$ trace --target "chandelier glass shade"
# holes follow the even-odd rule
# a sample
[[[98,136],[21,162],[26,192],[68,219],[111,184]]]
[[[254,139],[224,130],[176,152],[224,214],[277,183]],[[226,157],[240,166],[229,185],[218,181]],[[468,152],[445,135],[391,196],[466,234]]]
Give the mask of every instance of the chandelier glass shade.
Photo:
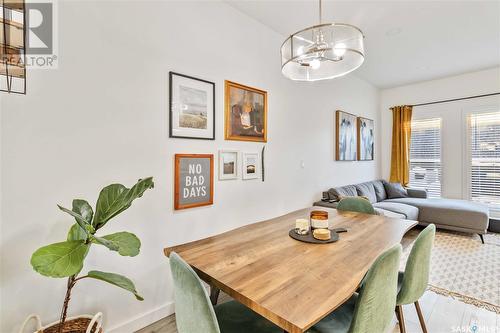
[[[281,47],[281,67],[283,75],[291,80],[304,81],[314,81],[331,79],[345,75],[355,70],[361,66],[364,60],[364,45],[363,41],[364,37],[362,31],[358,28],[352,25],[341,23],[328,23],[314,26],[298,31],[287,38]]]

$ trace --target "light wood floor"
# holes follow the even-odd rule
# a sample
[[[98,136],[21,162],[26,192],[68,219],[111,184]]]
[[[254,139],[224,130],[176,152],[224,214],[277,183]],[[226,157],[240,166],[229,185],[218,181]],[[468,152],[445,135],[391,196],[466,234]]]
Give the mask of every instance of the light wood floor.
[[[429,333],[500,333],[500,316],[492,312],[443,296],[427,291],[421,299],[420,303]],[[175,316],[172,315],[138,331],[137,333],[177,333],[175,322]],[[404,311],[407,333],[422,333],[418,319],[413,305],[406,305]],[[398,333],[399,329],[395,317],[394,319],[395,327],[392,333]],[[227,301],[229,297],[221,294],[219,302]],[[476,330],[472,329],[476,326]]]

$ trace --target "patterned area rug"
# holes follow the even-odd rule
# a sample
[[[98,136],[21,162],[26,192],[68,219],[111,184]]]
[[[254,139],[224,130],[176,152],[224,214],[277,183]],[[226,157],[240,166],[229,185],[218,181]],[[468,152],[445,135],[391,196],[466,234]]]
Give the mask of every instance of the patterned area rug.
[[[491,233],[484,236],[486,244],[482,244],[478,235],[474,235],[455,232],[437,231],[431,261],[431,270],[429,284],[429,289],[439,294],[452,297],[466,303],[475,305],[500,314],[500,234]],[[404,252],[402,264],[403,269],[411,249],[411,245],[421,229],[413,229],[403,239]]]

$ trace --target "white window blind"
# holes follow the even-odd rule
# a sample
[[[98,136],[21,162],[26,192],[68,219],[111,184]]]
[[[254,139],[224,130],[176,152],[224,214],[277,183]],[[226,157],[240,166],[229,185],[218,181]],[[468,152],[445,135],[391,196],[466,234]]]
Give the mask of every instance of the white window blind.
[[[411,125],[410,160],[410,187],[427,189],[429,197],[441,197],[441,118],[431,118],[429,119],[420,119],[412,120]]]
[[[469,115],[469,130],[470,138],[469,142],[470,170],[470,175],[469,194],[471,200],[488,204],[490,208],[490,215],[495,218],[500,218],[500,112],[493,112],[489,113],[478,113]]]

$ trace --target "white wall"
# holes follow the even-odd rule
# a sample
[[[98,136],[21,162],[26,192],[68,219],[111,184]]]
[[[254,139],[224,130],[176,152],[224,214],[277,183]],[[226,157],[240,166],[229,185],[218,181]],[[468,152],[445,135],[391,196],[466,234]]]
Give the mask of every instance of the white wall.
[[[500,92],[500,67],[487,70],[479,71],[437,80],[428,81],[381,91],[381,173],[384,178],[388,178],[390,174],[391,142],[392,138],[392,114],[389,108],[396,105],[415,104],[492,93]],[[464,173],[465,119],[467,113],[483,110],[487,110],[500,105],[498,96],[488,97],[417,107],[413,108],[413,118],[425,118],[438,117],[442,118],[442,196],[452,198],[467,198],[466,183],[463,177]]]
[[[114,332],[128,332],[172,312],[172,290],[167,260],[161,251],[165,247],[201,238],[311,205],[328,187],[377,178],[380,153],[374,162],[334,162],[334,110],[339,109],[374,119],[378,129],[378,89],[352,76],[326,83],[310,84],[292,83],[280,75],[279,48],[283,37],[225,4],[217,2],[100,2],[62,2],[59,6],[59,70],[30,71],[27,96],[3,95],[1,102],[1,214],[1,332],[12,332],[29,313],[40,313],[45,322],[58,319],[65,281],[45,278],[32,271],[29,262],[31,253],[42,245],[63,240],[72,220],[56,208],[57,203],[69,206],[73,197],[85,198],[93,204],[101,187],[113,182],[130,185],[140,177],[154,176],[156,187],[134,203],[130,210],[111,221],[103,232],[130,230],[142,239],[142,253],[136,258],[122,257],[99,246],[92,247],[84,270],[99,269],[125,274],[133,280],[146,301],[138,302],[126,292],[97,282],[84,280],[75,289],[70,309],[71,314],[105,312],[107,328],[117,328]],[[266,90],[269,96],[268,141],[266,148],[266,181],[216,181],[214,206],[173,212],[173,154],[178,153],[215,153],[222,148],[259,152],[263,144],[225,141],[223,137],[223,84],[224,78]],[[216,82],[216,141],[168,139],[168,74],[172,70]]]

